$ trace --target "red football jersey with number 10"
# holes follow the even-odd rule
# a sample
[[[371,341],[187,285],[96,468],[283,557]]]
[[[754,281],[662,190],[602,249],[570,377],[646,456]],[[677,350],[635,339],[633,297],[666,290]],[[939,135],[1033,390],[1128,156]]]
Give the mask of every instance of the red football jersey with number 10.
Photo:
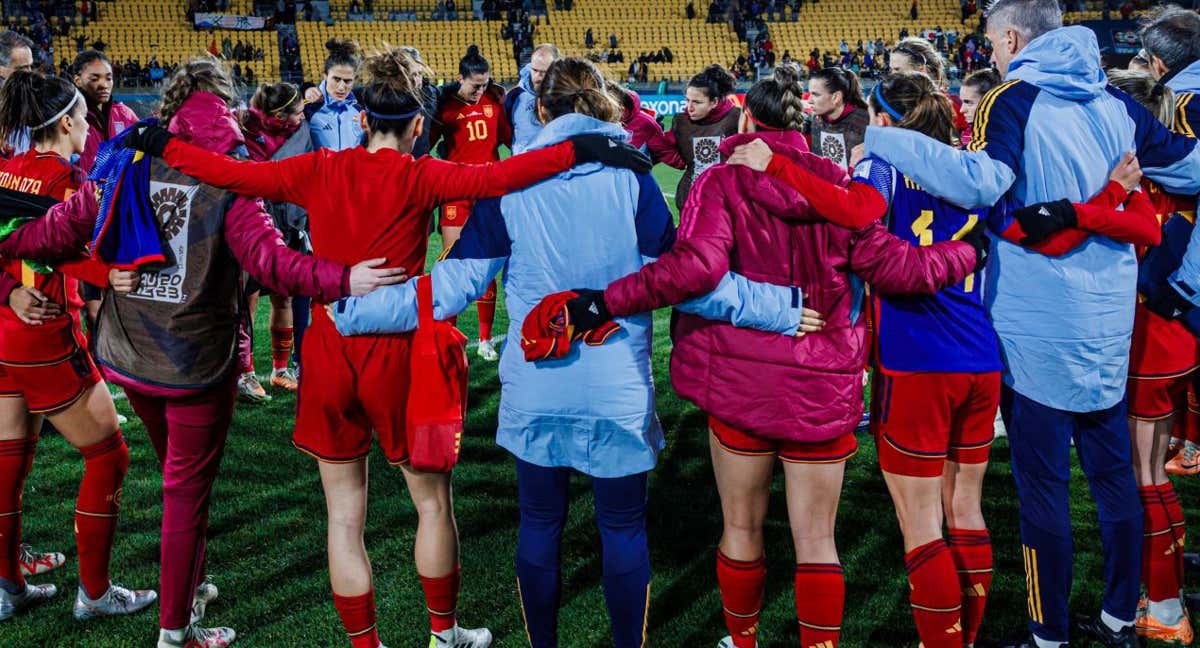
[[[498,148],[500,144],[511,142],[511,126],[504,114],[502,98],[497,98],[494,85],[487,89],[476,103],[468,104],[456,95],[444,99],[437,118],[438,124],[434,134],[440,133],[445,139],[448,160],[459,163],[475,164],[499,161]]]

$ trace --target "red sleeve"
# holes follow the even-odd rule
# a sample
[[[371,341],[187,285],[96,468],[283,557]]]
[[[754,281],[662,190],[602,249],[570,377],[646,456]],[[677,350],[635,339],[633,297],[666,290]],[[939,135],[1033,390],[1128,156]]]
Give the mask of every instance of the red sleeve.
[[[848,187],[843,188],[816,176],[781,155],[774,155],[767,167],[767,173],[782,180],[805,196],[816,212],[831,222],[852,229],[858,229],[882,218],[887,213],[887,201],[876,189],[862,182],[851,182]]]
[[[239,161],[222,154],[209,151],[191,144],[177,137],[172,139],[164,152],[164,159],[172,167],[207,184],[246,196],[261,197],[274,202],[288,202],[304,207],[311,192],[326,191],[328,187],[320,180],[325,176],[320,171],[320,162],[329,152],[318,151],[290,157],[283,160],[261,162]]]
[[[234,201],[225,217],[225,239],[241,267],[264,286],[276,294],[309,296],[323,302],[331,302],[349,295],[349,268],[328,260],[302,254],[287,247],[269,215],[265,213],[260,202],[255,199],[241,197]]]
[[[679,152],[675,132],[671,130],[657,134],[646,142],[647,148],[655,162],[662,163],[677,169],[686,169],[686,163]]]
[[[34,259],[50,261],[76,258],[85,253],[87,244],[91,237],[98,212],[94,185],[89,182],[67,200],[51,207],[44,216],[25,224],[0,243],[0,257],[12,259]]]
[[[729,255],[733,245],[733,232],[725,202],[721,173],[711,170],[700,177],[684,206],[679,236],[672,248],[636,272],[615,281],[608,286],[604,294],[606,304],[614,316],[626,316],[680,303],[711,292],[729,270]]]
[[[946,241],[929,246],[915,246],[889,233],[882,223],[877,221],[854,233],[851,261],[851,268],[874,289],[884,294],[900,295],[909,294],[930,294],[961,281],[974,271],[977,258],[975,250],[971,245],[958,241]]]
[[[1119,242],[1143,246],[1156,246],[1160,244],[1162,231],[1154,206],[1144,191],[1135,191],[1130,195],[1123,212],[1091,204],[1075,204],[1079,228],[1107,236]]]
[[[80,259],[70,261],[57,265],[56,269],[69,277],[83,281],[98,288],[104,289],[109,287],[109,276],[110,266],[91,256]]]
[[[429,209],[441,204],[461,200],[478,200],[500,196],[524,188],[569,169],[575,164],[574,146],[569,142],[510,157],[503,161],[476,165],[454,163],[427,156],[413,162],[414,181],[409,185],[413,188],[412,201],[424,200]]]

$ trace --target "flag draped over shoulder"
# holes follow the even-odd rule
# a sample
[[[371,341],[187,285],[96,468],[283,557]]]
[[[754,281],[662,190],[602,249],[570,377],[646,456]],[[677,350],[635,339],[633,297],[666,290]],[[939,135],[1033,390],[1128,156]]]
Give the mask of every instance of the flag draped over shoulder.
[[[93,256],[108,264],[123,268],[133,268],[166,261],[157,221],[149,199],[150,166],[153,159],[140,152],[124,146],[124,138],[132,129],[156,120],[147,120],[131,127],[101,145],[89,179],[96,182],[101,191],[98,215],[93,234],[92,249]]]

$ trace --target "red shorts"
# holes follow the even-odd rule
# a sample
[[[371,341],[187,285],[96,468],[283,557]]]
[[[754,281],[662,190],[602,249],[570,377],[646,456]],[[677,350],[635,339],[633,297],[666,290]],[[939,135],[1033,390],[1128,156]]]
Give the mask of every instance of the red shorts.
[[[946,461],[967,464],[986,464],[994,434],[994,422],[1000,399],[1001,381],[1000,372],[976,373],[926,373],[892,374],[876,371],[872,392],[872,431],[876,439],[881,470],[889,473],[917,477],[940,477]]]
[[[808,443],[762,439],[732,427],[710,416],[709,425],[713,439],[717,444],[730,453],[747,456],[776,456],[783,461],[790,463],[815,464],[840,463],[847,461],[858,451],[858,441],[852,433],[825,442]]]
[[[440,224],[441,227],[464,227],[470,215],[473,206],[473,202],[469,201],[460,201],[443,205],[441,209]]]
[[[408,462],[405,423],[410,374],[411,335],[341,337],[325,312],[314,309],[313,322],[305,334],[301,361],[303,374],[297,399],[297,416],[293,439],[294,447],[321,461],[331,463],[347,463],[360,460],[369,454],[373,437],[377,439],[387,461],[395,466]]]
[[[0,364],[0,397],[11,398],[19,397],[24,399],[28,411],[33,414],[54,414],[71,406],[90,388],[101,381],[101,376],[90,355],[83,347],[78,347],[64,360],[47,364]]]
[[[1185,410],[1188,406],[1188,388],[1193,378],[1194,371],[1182,375],[1166,377],[1147,378],[1130,375],[1127,384],[1128,416],[1133,419],[1147,421],[1156,421],[1165,419]]]

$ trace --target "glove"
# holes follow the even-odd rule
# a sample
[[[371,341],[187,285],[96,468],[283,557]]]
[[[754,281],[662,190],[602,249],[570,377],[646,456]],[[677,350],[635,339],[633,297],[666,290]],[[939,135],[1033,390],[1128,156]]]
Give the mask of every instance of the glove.
[[[573,290],[578,296],[568,301],[566,305],[571,324],[579,332],[587,332],[598,328],[610,321],[612,317],[604,300],[604,291],[584,289]]]
[[[1181,295],[1173,285],[1166,283],[1153,295],[1148,297],[1145,302],[1145,306],[1151,311],[1166,319],[1172,319],[1183,318],[1195,306]]]
[[[125,147],[140,151],[155,157],[163,157],[165,149],[174,136],[167,130],[157,125],[145,124],[136,127],[124,137],[123,143]]]
[[[986,266],[990,252],[990,240],[986,232],[987,228],[985,222],[981,221],[972,229],[965,234],[960,240],[971,245],[975,249],[976,255],[976,259],[975,272],[979,272]]]
[[[1064,229],[1077,227],[1077,217],[1073,204],[1066,199],[1056,201],[1031,205],[1015,210],[1014,215],[1025,235],[1019,243],[1024,246],[1034,245],[1044,240],[1053,234]]]
[[[576,164],[595,162],[608,166],[628,169],[640,174],[650,172],[653,166],[651,159],[636,148],[603,135],[594,134],[590,135],[581,135],[569,138],[574,148]]]

